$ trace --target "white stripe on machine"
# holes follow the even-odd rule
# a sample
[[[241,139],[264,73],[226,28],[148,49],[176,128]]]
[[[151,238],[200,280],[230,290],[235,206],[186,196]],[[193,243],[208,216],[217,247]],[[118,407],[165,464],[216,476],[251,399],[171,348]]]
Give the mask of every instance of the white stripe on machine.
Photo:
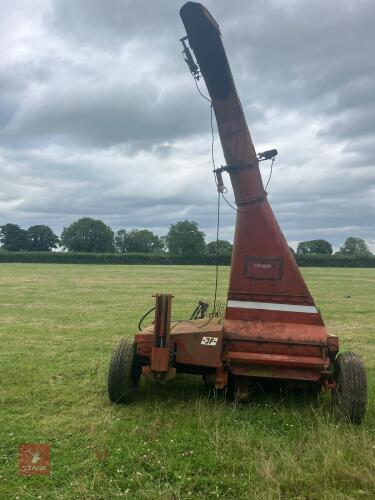
[[[295,312],[304,313],[318,313],[316,307],[312,306],[299,305],[291,304],[271,303],[259,302],[241,301],[233,300],[228,300],[227,307],[231,308],[250,309],[272,310],[277,311]]]

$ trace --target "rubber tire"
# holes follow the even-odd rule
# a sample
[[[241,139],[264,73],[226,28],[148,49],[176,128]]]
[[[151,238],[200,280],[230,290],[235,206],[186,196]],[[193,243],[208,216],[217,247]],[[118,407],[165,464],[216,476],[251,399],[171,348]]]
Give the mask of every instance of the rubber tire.
[[[365,369],[363,364],[359,357],[354,352],[345,352],[339,354],[336,358],[334,364],[334,376],[337,386],[332,392],[332,398],[335,409],[340,417],[346,421],[355,424],[360,424],[363,420],[366,411],[367,401],[367,379]]]
[[[108,393],[110,401],[114,403],[127,403],[131,401],[139,384],[141,373],[141,367],[136,355],[136,342],[132,339],[124,338],[119,343],[112,355],[109,367],[108,378]]]

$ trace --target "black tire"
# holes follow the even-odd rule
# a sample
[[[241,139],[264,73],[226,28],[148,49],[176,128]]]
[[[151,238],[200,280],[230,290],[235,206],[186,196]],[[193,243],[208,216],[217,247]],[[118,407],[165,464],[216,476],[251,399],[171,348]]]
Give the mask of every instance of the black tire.
[[[127,403],[131,400],[139,384],[141,372],[141,366],[137,359],[136,352],[136,344],[133,339],[123,338],[114,351],[111,358],[108,375],[108,392],[110,401],[114,403]]]
[[[332,392],[332,398],[335,409],[340,417],[346,421],[355,424],[360,424],[363,420],[366,411],[367,401],[367,379],[365,369],[363,364],[359,357],[354,352],[345,352],[338,355],[334,363],[334,376],[336,383],[336,387]]]

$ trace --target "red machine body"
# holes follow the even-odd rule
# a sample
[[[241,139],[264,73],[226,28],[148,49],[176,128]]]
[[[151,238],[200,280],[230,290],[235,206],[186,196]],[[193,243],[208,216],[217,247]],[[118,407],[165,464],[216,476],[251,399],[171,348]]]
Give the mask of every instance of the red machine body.
[[[237,207],[237,215],[227,305],[223,325],[216,318],[173,323],[170,329],[170,351],[169,362],[178,372],[201,373],[219,388],[226,387],[228,380],[261,379],[268,378],[324,384],[333,388],[332,363],[338,351],[338,338],[328,335],[323,321],[276,220],[267,198],[259,168],[259,161],[247,125],[221,39],[219,27],[208,11],[199,3],[189,2],[182,7],[180,14],[188,37],[182,39],[186,59],[195,78],[202,76],[206,84],[215,114],[224,155],[227,165],[219,170],[221,184],[221,172],[229,172]],[[162,378],[162,371],[152,370],[158,363],[154,356],[164,356],[159,364],[165,366],[165,354],[155,351],[153,344],[159,313],[157,304],[155,324],[136,335],[137,352],[146,362],[142,373],[152,379]],[[197,59],[196,65],[185,42],[186,38]]]
[[[134,339],[123,338],[113,353],[110,363],[108,377],[108,394],[112,403],[128,402],[139,384],[141,376],[156,381],[169,381],[179,372],[203,375],[206,384],[212,384],[218,389],[225,389],[236,398],[247,399],[255,382],[273,381],[284,386],[300,387],[315,395],[323,387],[332,390],[334,406],[341,416],[353,423],[362,423],[367,405],[367,379],[363,363],[354,352],[339,353],[338,338],[328,334],[322,318],[306,285],[269,204],[259,169],[259,161],[273,157],[278,151],[273,150],[257,155],[249,132],[224,49],[218,24],[203,6],[194,2],[187,2],[180,11],[187,35],[181,39],[185,59],[194,78],[204,79],[216,118],[226,165],[215,170],[218,192],[223,193],[223,173],[229,174],[235,197],[237,215],[227,302],[223,319],[218,319],[215,308],[208,318],[204,317],[208,304],[200,302],[189,320],[171,321],[173,295],[157,294],[155,300],[155,319],[153,324],[136,334]],[[194,52],[197,62],[193,58],[189,46]]]

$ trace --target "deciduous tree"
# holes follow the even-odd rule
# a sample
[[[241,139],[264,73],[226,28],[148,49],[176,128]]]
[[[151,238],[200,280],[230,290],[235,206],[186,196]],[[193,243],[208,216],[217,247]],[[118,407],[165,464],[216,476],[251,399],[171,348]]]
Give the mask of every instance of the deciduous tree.
[[[297,250],[297,254],[332,254],[333,250],[332,251],[332,246],[328,241],[321,239],[317,239],[315,240],[303,241],[298,244]]]
[[[49,226],[43,225],[35,225],[27,228],[27,240],[28,250],[33,251],[49,251],[57,247],[59,243],[59,239]]]
[[[218,240],[218,253],[221,254],[229,254],[232,252],[233,246],[229,241],[223,240]],[[216,254],[216,241],[214,241],[207,244],[207,250],[209,254]]]
[[[353,237],[349,237],[345,240],[344,244],[340,249],[340,253],[345,255],[349,255],[360,256],[360,255],[367,256],[372,255],[372,253],[369,249],[367,244],[364,239],[360,238]]]
[[[196,222],[185,220],[171,225],[168,233],[166,236],[166,240],[169,252],[174,255],[183,256],[202,255],[206,250],[205,239],[204,241],[205,236],[204,232],[200,231]]]
[[[0,227],[0,242],[4,250],[15,251],[26,250],[28,247],[27,232],[15,224],[8,223]]]
[[[151,231],[144,229],[136,229],[129,231],[129,232],[123,229],[116,232],[115,241],[116,248],[119,252],[128,253],[130,252],[147,253],[162,251],[163,247],[163,243],[161,239]]]
[[[87,218],[81,218],[64,229],[61,236],[62,245],[70,251],[85,252],[110,252],[114,251],[114,233],[111,228],[102,221],[86,217]]]

